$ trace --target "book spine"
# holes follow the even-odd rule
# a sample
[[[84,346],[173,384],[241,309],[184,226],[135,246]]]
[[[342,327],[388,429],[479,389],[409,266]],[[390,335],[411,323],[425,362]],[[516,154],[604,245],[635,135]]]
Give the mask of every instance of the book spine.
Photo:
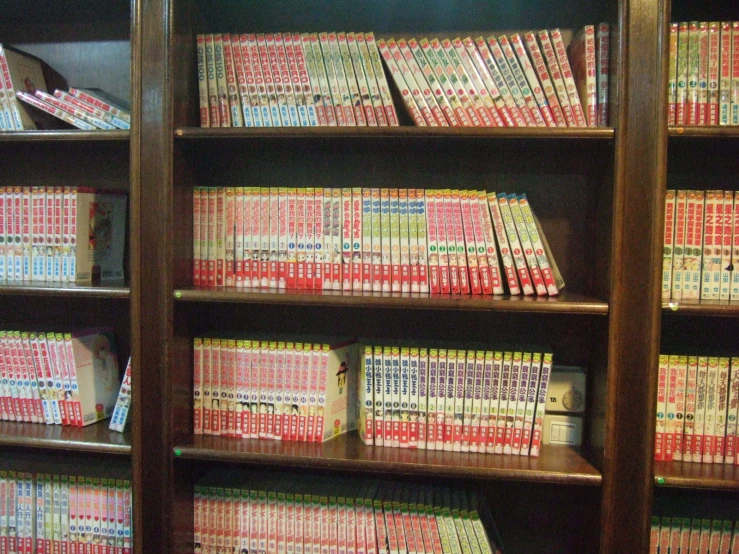
[[[231,36],[231,47],[239,99],[245,127],[252,127],[256,126],[253,114],[252,105],[256,106],[258,102],[250,60],[244,58],[248,54],[248,50],[242,42],[242,36],[248,41],[248,36],[235,34]]]
[[[388,126],[388,121],[383,104],[383,99],[380,90],[379,83],[380,79],[376,74],[371,60],[364,33],[356,33],[355,37],[361,66],[366,76],[367,84],[372,107],[374,111],[377,125],[382,126]],[[368,121],[372,121],[371,120],[368,114]],[[383,73],[382,78],[385,78]]]
[[[274,41],[273,35],[266,35],[261,33],[256,35],[256,47],[261,66],[261,72],[264,82],[271,121],[274,126],[289,126],[289,120],[287,116],[287,111],[283,89],[278,96],[276,85],[281,83],[278,66],[276,60],[272,61],[270,57],[270,49],[276,58],[276,53],[268,41],[268,36]]]
[[[498,39],[499,44],[510,68],[512,74],[535,125],[539,127],[545,127],[547,124],[541,111],[535,99],[521,65],[520,65],[512,46],[513,39],[509,40],[505,35],[501,35]]]
[[[344,66],[338,42],[338,36],[334,33],[327,33],[330,61],[333,65],[334,70],[338,87],[338,95],[343,112],[344,121],[346,126],[355,126],[357,123],[354,113],[348,78]],[[322,50],[324,46],[323,34],[320,34]],[[328,65],[327,52],[324,49],[324,58]]]
[[[425,450],[427,446],[428,396],[429,376],[428,372],[429,368],[428,350],[424,348],[415,349],[411,349],[412,365],[416,359],[417,375],[417,435],[416,448]],[[413,380],[413,365],[411,376]],[[414,443],[412,439],[411,445]]]
[[[424,116],[416,101],[415,96],[412,94],[411,89],[387,44],[383,39],[377,40],[377,47],[388,68],[399,91],[409,114],[417,126],[428,126],[427,120]]]
[[[494,36],[487,37],[487,43],[500,73],[514,102],[523,121],[526,126],[534,126],[535,122],[534,118],[530,112],[523,95],[508,64],[498,41]],[[482,38],[475,39],[480,50],[482,47]]]
[[[399,444],[400,448],[410,448],[410,347],[400,347],[400,405],[399,409],[400,421]]]
[[[538,37],[541,45],[541,50],[546,61],[554,88],[563,112],[568,127],[574,127],[578,126],[578,120],[571,103],[570,97],[566,82],[563,76],[563,72],[558,61],[558,56],[548,30],[543,30],[538,33]]]
[[[552,354],[548,353],[544,353],[542,357],[542,363],[539,382],[537,401],[530,452],[530,456],[537,457],[539,454],[547,394],[550,378],[552,366]]]
[[[443,51],[459,79],[461,85],[467,95],[481,122],[482,126],[489,127],[501,127],[503,123],[487,90],[479,80],[472,64],[467,60],[468,56],[458,38],[456,41],[460,51],[464,54],[464,58],[459,54],[456,46],[450,39],[443,39],[440,43]]]
[[[585,121],[588,127],[597,127],[597,86],[596,81],[597,77],[596,60],[595,27],[591,25],[586,25],[569,46],[572,74],[585,117]]]
[[[720,24],[717,22],[710,22],[708,29],[708,51],[707,108],[706,125],[719,125],[720,113]]]
[[[587,125],[580,98],[577,92],[577,87],[573,78],[569,60],[567,58],[567,51],[562,40],[562,34],[559,29],[553,29],[550,34],[554,48],[562,75],[573,115],[576,127],[584,127]]]
[[[733,237],[732,260],[732,265],[734,269],[731,276],[730,297],[731,300],[739,300],[739,270],[735,269],[739,266],[739,191],[734,192],[733,227]]]
[[[226,73],[226,65],[223,47],[223,35],[219,34],[213,34],[213,45],[215,69],[215,75],[217,95],[217,103],[221,127],[230,127],[232,122],[231,117],[229,101],[229,94]]]
[[[730,125],[739,125],[739,20],[732,22],[732,43],[731,98],[731,110]]]
[[[281,69],[280,58],[276,41],[276,36],[270,33],[265,35],[265,41],[269,63],[269,69],[274,86],[274,91],[280,118],[282,125],[287,127],[292,126],[292,122],[286,91],[286,86]]]
[[[379,53],[373,33],[365,33],[364,37],[368,51],[370,60],[378,86],[388,124],[391,126],[399,126],[397,115],[389,88],[381,62]]]
[[[547,127],[556,127],[557,123],[555,119],[541,83],[526,51],[524,42],[519,34],[513,34],[510,38],[511,46],[517,58],[518,62],[525,77],[538,107],[541,115]]]
[[[508,195],[508,205],[512,215],[514,224],[521,243],[522,251],[528,265],[532,280],[533,285],[538,295],[546,295],[548,291],[542,275],[542,270],[539,266],[534,248],[531,241],[518,199],[514,194]],[[542,257],[544,255],[542,246]]]
[[[696,404],[695,408],[693,448],[691,454],[692,460],[699,463],[702,459],[705,439],[704,435],[705,431],[705,425],[707,394],[708,358],[700,355],[697,362],[696,383]]]
[[[668,369],[669,357],[666,355],[659,355],[658,376],[657,398],[656,415],[655,448],[655,461],[661,461],[664,459],[666,424],[668,373]]]
[[[288,54],[288,41],[292,47],[292,36],[288,34],[283,35],[277,32],[274,37],[281,80],[287,103],[290,123],[294,127],[304,126],[307,121],[307,113],[303,115],[302,122],[301,117],[300,108],[304,102],[302,92],[297,74],[297,68],[295,64],[294,55],[291,48]]]
[[[721,264],[720,281],[719,300],[729,300],[730,296],[731,266],[732,232],[735,222],[733,193],[729,190],[722,193],[719,191],[718,195],[723,197],[723,228],[721,234]]]
[[[372,100],[373,89],[376,90],[376,83],[370,84],[370,80],[374,81],[374,74],[368,75],[360,53],[355,33],[351,32],[346,34],[346,42],[353,69],[357,82],[359,96],[367,126],[378,126],[378,121]]]
[[[49,94],[43,91],[36,91],[35,94],[38,99],[54,107],[62,110],[68,114],[93,126],[94,129],[115,130],[115,126],[103,120],[88,113],[87,111],[80,108],[55,96]]]
[[[16,93],[23,91],[16,91],[11,79],[9,65],[2,45],[0,45],[0,72],[4,85],[6,97],[6,101],[8,105],[10,113],[12,126],[11,129],[18,131],[24,130],[27,128],[24,124],[24,120],[21,105],[17,102],[21,95],[16,96]]]
[[[353,288],[352,276],[353,278],[352,264],[353,226],[352,228],[353,206],[353,191],[350,187],[342,189],[341,204],[341,212],[342,216],[341,223],[341,253],[342,257],[341,264],[341,290],[347,291],[351,291]]]
[[[729,387],[728,394],[727,419],[726,438],[726,446],[724,462],[727,466],[736,464],[738,443],[737,445],[737,432],[739,427],[737,423],[739,419],[739,358],[733,357],[731,360],[731,366]]]
[[[687,359],[687,375],[685,395],[685,409],[684,428],[682,450],[682,456],[684,462],[693,462],[694,440],[696,405],[696,392],[697,380],[698,358],[690,355]]]
[[[714,432],[715,437],[713,453],[713,461],[717,464],[724,464],[726,452],[727,434],[727,423],[729,392],[730,358],[726,357],[720,357],[718,361],[718,373],[716,391],[716,412]]]
[[[730,22],[720,22],[719,69],[719,125],[729,125],[731,116],[731,90],[732,68],[732,27]]]
[[[672,289],[671,294],[672,300],[681,300],[683,292],[683,268],[685,248],[686,217],[687,197],[687,191],[678,190],[676,195],[675,228],[675,234],[673,254]]]
[[[238,35],[233,36],[233,44],[231,35],[226,33],[222,35],[223,53],[227,95],[231,122],[233,127],[240,127],[244,126],[237,73],[233,51],[240,48],[239,43]]]
[[[351,189],[351,210],[352,214],[351,219],[351,290],[356,291],[362,291],[363,287],[363,260],[362,256],[363,234],[363,200],[361,188],[356,187]]]
[[[672,282],[673,250],[674,246],[675,226],[675,190],[667,190],[665,200],[665,220],[663,242],[663,261],[662,298],[667,299],[671,298]]]
[[[677,65],[676,72],[676,92],[675,103],[676,109],[675,120],[675,124],[680,125],[685,125],[688,121],[687,99],[688,95],[688,75],[689,33],[688,24],[685,22],[679,22],[678,27]]]
[[[352,107],[355,121],[357,126],[367,126],[367,120],[362,102],[362,98],[350,51],[346,33],[341,32],[336,35],[340,57],[347,83],[351,107]]]
[[[598,126],[609,126],[609,83],[610,61],[610,27],[608,23],[599,23],[596,34],[596,58],[598,101]]]
[[[706,402],[704,435],[702,455],[702,463],[713,463],[716,446],[716,419],[718,403],[718,377],[719,361],[718,357],[709,357],[708,362],[706,392]]]
[[[700,68],[700,31],[698,22],[689,22],[688,27],[687,78],[686,120],[686,125],[695,125],[699,124],[699,90]]]
[[[696,123],[699,125],[708,125],[708,102],[709,92],[708,87],[709,81],[709,47],[708,22],[700,22],[698,25],[699,41],[699,55],[698,78],[698,114]]]
[[[383,399],[384,382],[383,348],[379,346],[372,347],[373,381],[373,416],[374,428],[372,432],[375,446],[385,446],[385,440],[384,397]],[[388,442],[387,446],[391,446]]]
[[[395,57],[402,72],[405,67],[409,75],[407,81],[412,87],[411,83],[415,83],[414,93],[419,94],[422,100],[428,108],[428,112],[422,112],[431,126],[449,126],[449,122],[447,121],[437,100],[431,89],[426,77],[420,66],[417,62],[409,45],[404,39],[400,39],[395,46],[392,40],[388,42],[388,46]],[[399,52],[400,60],[396,57]],[[431,117],[430,121],[427,117]]]
[[[532,63],[550,107],[553,117],[558,127],[565,127],[569,124],[566,119],[562,105],[561,105],[555,88],[555,84],[550,76],[545,59],[539,47],[535,33],[531,32],[524,34],[525,43],[531,57]]]
[[[92,131],[97,129],[95,126],[74,116],[59,108],[53,106],[28,93],[21,91],[17,91],[17,98],[77,128],[78,129]]]

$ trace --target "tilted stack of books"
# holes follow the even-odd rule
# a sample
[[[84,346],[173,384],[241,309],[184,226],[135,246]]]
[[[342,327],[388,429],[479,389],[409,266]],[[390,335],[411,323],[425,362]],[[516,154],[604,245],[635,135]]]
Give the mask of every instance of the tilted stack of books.
[[[608,126],[609,25],[585,26],[569,46],[569,57],[560,29],[519,34],[459,39],[379,39],[378,47],[411,117],[417,126],[550,127],[587,127]]]

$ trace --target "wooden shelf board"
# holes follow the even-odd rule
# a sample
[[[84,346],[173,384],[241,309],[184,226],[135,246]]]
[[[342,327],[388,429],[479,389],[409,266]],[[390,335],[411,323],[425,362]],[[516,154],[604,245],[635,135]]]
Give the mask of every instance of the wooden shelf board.
[[[32,423],[0,422],[0,450],[9,447],[95,453],[121,455],[127,456],[131,454],[131,438],[130,433],[120,433],[108,430],[109,420],[105,420],[98,423],[84,427],[75,427]]]
[[[739,491],[739,466],[732,465],[677,462],[654,462],[654,477],[656,486],[663,487],[733,491]]]
[[[489,311],[556,313],[607,315],[609,308],[608,303],[585,295],[564,292],[555,297],[520,297],[498,296],[434,295],[415,293],[383,293],[361,292],[277,290],[241,289],[226,287],[217,289],[197,288],[179,289],[174,292],[176,300],[188,302],[215,302],[336,306],[387,308]]]
[[[301,128],[281,127],[263,128],[209,128],[191,127],[175,129],[175,137],[179,139],[218,139],[285,138],[404,138],[408,137],[439,138],[536,139],[586,139],[609,140],[614,138],[614,128],[539,128],[535,127],[521,128],[464,128],[440,127],[436,128],[405,126],[397,127],[315,127]]]
[[[676,315],[691,315],[714,316],[735,317],[739,316],[739,301],[698,300],[682,300],[678,301],[673,301],[663,302],[662,307],[664,313]]]
[[[668,126],[668,137],[711,138],[734,138],[739,137],[739,126]]]
[[[574,450],[564,447],[544,446],[538,458],[470,453],[446,452],[365,446],[356,433],[349,433],[322,444],[203,436],[194,436],[190,443],[176,446],[174,452],[177,457],[197,460],[312,468],[454,477],[479,478],[585,485],[600,485],[602,476],[587,460]]]
[[[50,296],[79,297],[114,298],[128,298],[130,294],[130,288],[121,281],[111,281],[105,283],[88,285],[68,283],[24,282],[20,283],[0,282],[0,296],[7,295]]]
[[[128,142],[130,133],[126,130],[107,131],[103,130],[96,131],[70,130],[63,130],[26,131],[16,132],[0,132],[0,142],[48,142],[87,141],[91,142],[98,141],[118,142],[123,141]]]

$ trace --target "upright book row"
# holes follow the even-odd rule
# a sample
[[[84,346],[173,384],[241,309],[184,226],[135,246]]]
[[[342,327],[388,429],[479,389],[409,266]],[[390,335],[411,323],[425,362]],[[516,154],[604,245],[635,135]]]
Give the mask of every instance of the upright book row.
[[[670,554],[678,552],[700,554],[736,554],[739,550],[739,520],[735,523],[730,520],[703,518],[652,516],[651,520],[650,541],[650,554]]]
[[[739,125],[739,22],[683,22],[671,24],[669,42],[670,48],[668,98],[669,105],[668,124],[677,125]]]
[[[87,329],[68,333],[0,331],[0,420],[78,426],[86,426],[111,416],[115,402],[119,375],[114,336],[111,330],[101,329]]]
[[[38,281],[84,283],[101,280],[122,280],[124,276],[123,267],[127,205],[126,193],[100,191],[83,187],[39,186],[30,187],[14,186],[0,186],[0,281]]]
[[[112,554],[129,554],[132,550],[132,498],[131,483],[128,479],[41,474],[0,470],[0,551],[12,554],[52,554],[62,552],[104,552]]]
[[[335,33],[215,34],[197,35],[200,120],[201,127],[229,127],[396,126],[399,122],[372,33]]]
[[[739,300],[739,192],[723,191],[702,191],[668,190],[666,194],[666,210],[664,234],[662,298],[667,299],[681,300],[692,299],[715,300]]]
[[[195,286],[226,286],[285,289],[482,294],[502,294],[507,290],[512,295],[556,295],[565,286],[526,195],[474,191],[405,189],[317,188],[195,187],[193,198],[193,277]]]
[[[548,127],[594,127],[608,125],[608,82],[609,26],[601,23],[597,29],[591,25],[584,28],[571,43],[569,59],[560,29],[511,35],[510,40],[506,35],[459,39],[379,39],[378,47],[414,123],[419,126]]]
[[[737,420],[739,416],[739,358],[674,355],[661,355],[659,361],[656,419],[655,460],[739,465],[737,453]]]
[[[552,354],[539,352],[490,350],[396,346],[365,346],[359,381],[359,433],[364,443],[386,446],[435,450],[539,456],[543,423],[552,364]]]
[[[447,552],[492,554],[504,554],[486,504],[473,492],[453,488],[351,479],[327,481],[296,477],[266,476],[256,477],[245,483],[234,476],[224,487],[222,476],[208,476],[195,486],[194,503],[194,538],[195,552],[214,554],[218,552],[351,552],[375,554],[414,552],[420,554]]]
[[[354,341],[316,337],[251,339],[216,338],[194,338],[194,434],[320,443],[356,428],[357,412],[356,380],[358,375],[359,347]]]

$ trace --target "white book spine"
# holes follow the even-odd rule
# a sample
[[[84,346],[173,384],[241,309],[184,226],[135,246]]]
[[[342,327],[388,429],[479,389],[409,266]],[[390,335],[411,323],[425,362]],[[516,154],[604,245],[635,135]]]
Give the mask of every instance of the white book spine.
[[[223,35],[219,34],[214,34],[214,41],[213,39],[214,51],[215,74],[218,99],[218,106],[220,122],[220,127],[231,127],[232,121],[229,100],[229,92],[226,71],[226,64],[223,46]]]
[[[280,114],[275,86],[270,66],[265,34],[249,35],[249,36],[251,58],[254,65],[259,67],[256,77],[258,88],[261,81],[263,88],[263,97],[259,100],[262,107],[262,114],[266,127],[269,120],[271,126],[283,126]]]
[[[547,125],[534,97],[532,90],[529,85],[528,81],[513,49],[512,45],[507,36],[503,35],[498,38],[499,45],[502,50],[523,99],[536,126],[543,127]]]
[[[366,33],[365,38],[370,60],[379,89],[380,94],[387,119],[390,126],[398,126],[399,124],[396,111],[392,99],[390,91],[381,62],[379,53],[373,33]]]
[[[535,120],[530,112],[523,94],[517,83],[510,66],[496,37],[491,35],[486,40],[488,46],[510,93],[527,127],[528,126],[536,126]]]
[[[730,297],[731,300],[739,300],[739,268],[739,241],[739,190],[734,193],[733,223],[732,242],[733,240],[732,253],[732,266],[733,268],[731,276]]]
[[[331,59],[336,77],[336,81],[338,85],[338,89],[345,125],[354,127],[357,123],[354,112],[348,77],[345,70],[338,42],[338,36],[334,33],[328,33],[328,43]],[[327,52],[324,51],[324,57]],[[322,50],[323,48],[323,40],[322,42]]]
[[[314,91],[314,99],[316,99],[316,108],[318,111],[319,123],[321,120],[321,109],[324,110],[325,125],[333,126],[337,126],[337,117],[336,108],[341,116],[341,110],[340,105],[334,105],[323,56],[318,36],[315,32],[309,35],[301,35],[306,56],[306,61],[313,85]],[[316,82],[319,88],[321,97],[320,101],[315,97],[315,93]],[[315,78],[311,71],[311,60],[315,73]],[[322,104],[323,108],[319,108]]]
[[[541,115],[547,127],[555,127],[557,124],[544,91],[543,87],[527,53],[524,42],[519,34],[513,34],[510,38],[511,46],[516,56],[522,71],[528,83],[530,89],[538,107]]]
[[[665,200],[665,220],[663,240],[663,259],[662,298],[667,299],[671,298],[672,282],[673,256],[675,231],[675,209],[676,203],[675,190],[667,190]]]
[[[383,100],[380,92],[379,81],[377,77],[371,60],[364,33],[355,33],[355,37],[360,63],[365,75],[370,97],[371,105],[375,114],[375,119],[378,126],[388,126],[388,121],[383,104]],[[371,120],[368,114],[368,122]]]
[[[357,82],[358,91],[364,117],[368,126],[377,126],[378,123],[372,100],[372,92],[358,46],[356,36],[353,32],[346,33],[346,42],[353,69]],[[371,78],[374,80],[374,74]]]
[[[731,111],[731,94],[732,72],[732,33],[731,22],[720,22],[719,85],[719,125],[727,125],[730,123]]]
[[[537,34],[541,45],[541,51],[546,62],[554,89],[555,91],[565,119],[568,127],[574,127],[578,126],[570,101],[568,92],[557,57],[555,50],[547,30],[543,30]]]
[[[730,191],[724,191],[723,193],[719,191],[719,195],[723,197],[723,223],[721,235],[721,266],[719,300],[730,300],[731,261],[732,251],[732,233],[735,223],[735,217],[734,194]]]
[[[261,69],[258,58],[255,41],[252,43],[252,35],[244,33],[240,35],[240,40],[241,54],[249,101],[252,118],[255,127],[270,126],[270,121],[263,119],[263,113],[262,106],[267,106],[266,90],[261,73]]]
[[[451,65],[454,69],[460,81],[460,84],[469,98],[483,126],[490,127],[502,126],[502,122],[487,91],[478,80],[473,80],[473,76],[477,77],[476,72],[470,73],[468,66],[472,69],[471,64],[465,64],[464,61],[451,41],[445,38],[441,43],[442,48]],[[460,43],[460,49],[466,54]]]
[[[299,114],[302,126],[316,126],[320,124],[316,109],[318,101],[322,104],[319,87],[317,81],[315,91],[312,84],[312,80],[306,65],[305,52],[303,47],[301,35],[294,32],[288,41],[288,34],[285,34],[285,45],[294,87]]]
[[[357,78],[352,60],[352,56],[348,45],[346,33],[341,32],[336,34],[341,61],[348,87],[350,102],[357,126],[367,126],[367,121]]]
[[[220,112],[218,104],[218,93],[216,76],[214,34],[207,34],[204,38],[206,79],[209,115],[208,119],[210,127],[220,127]]]

